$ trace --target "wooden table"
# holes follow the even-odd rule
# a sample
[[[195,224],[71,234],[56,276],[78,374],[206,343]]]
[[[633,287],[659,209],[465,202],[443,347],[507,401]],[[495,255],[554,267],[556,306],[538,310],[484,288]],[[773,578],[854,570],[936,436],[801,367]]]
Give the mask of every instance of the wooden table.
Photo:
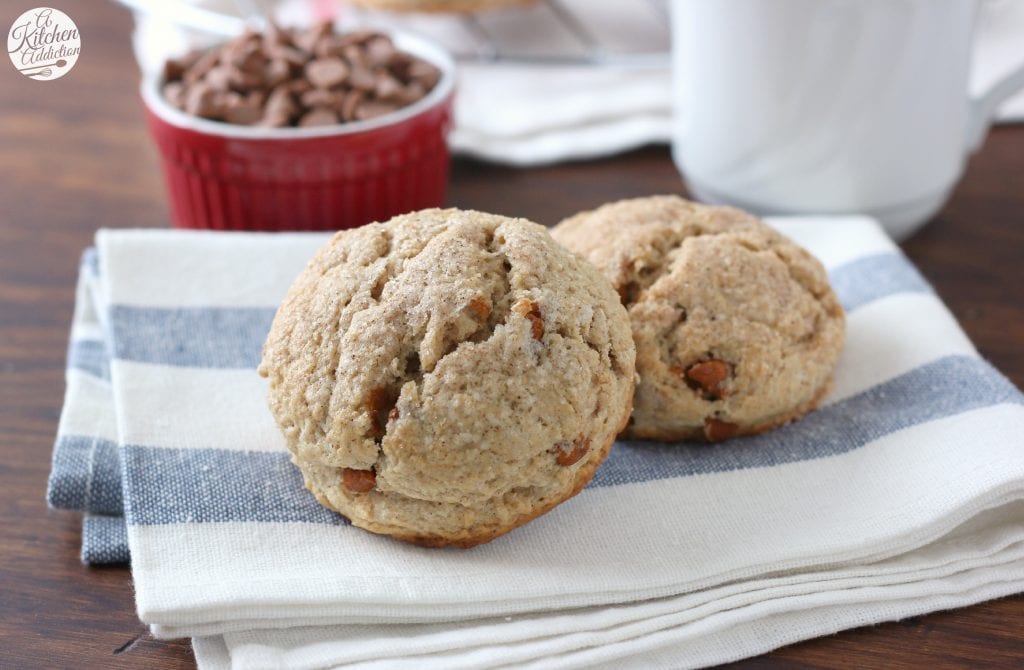
[[[77,21],[83,37],[83,54],[72,74],[56,82],[32,82],[1,62],[0,66],[0,379],[0,668],[90,667],[188,668],[194,663],[188,643],[152,641],[135,616],[130,576],[126,567],[88,568],[79,564],[80,516],[48,510],[43,502],[51,450],[63,393],[63,370],[77,259],[99,226],[160,227],[169,223],[154,153],[145,132],[136,93],[137,73],[129,44],[130,16],[110,4],[92,1],[60,5]],[[983,354],[1020,386],[1024,379],[1024,126],[997,128],[973,160],[947,208],[904,247],[952,309]],[[1024,597],[1018,596],[957,611],[939,613],[802,643],[734,665],[741,668],[784,667],[843,668],[882,667],[1024,667]],[[459,160],[454,167],[450,204],[516,215],[549,224],[574,211],[616,198],[682,190],[682,184],[664,146],[603,160],[522,171]],[[0,14],[6,22],[31,5],[22,3]]]

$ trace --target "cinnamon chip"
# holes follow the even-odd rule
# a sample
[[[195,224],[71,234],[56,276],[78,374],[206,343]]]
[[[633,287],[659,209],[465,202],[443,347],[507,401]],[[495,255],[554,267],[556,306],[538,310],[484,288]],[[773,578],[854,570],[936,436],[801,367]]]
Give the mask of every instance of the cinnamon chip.
[[[491,307],[488,300],[481,296],[475,296],[470,302],[468,306],[477,319],[481,321],[487,319],[491,311]]]
[[[697,362],[686,369],[684,374],[688,384],[693,388],[702,390],[708,399],[717,400],[728,394],[723,387],[724,382],[731,377],[731,369],[729,364],[717,359]]]
[[[570,442],[560,442],[555,444],[551,451],[555,454],[557,464],[561,466],[569,466],[574,464],[581,460],[590,449],[590,440],[581,436]]]
[[[365,493],[374,489],[376,485],[376,476],[374,470],[361,470],[349,468],[343,468],[342,477],[343,486],[352,493]]]
[[[706,417],[704,423],[704,430],[705,436],[709,442],[716,442],[724,440],[734,436],[738,431],[738,425],[727,422],[718,420],[711,417]]]
[[[520,298],[512,307],[513,311],[531,322],[531,331],[532,337],[536,340],[541,340],[545,331],[544,323],[538,304],[529,298]]]
[[[366,29],[345,34],[335,34],[330,23],[324,22],[304,30],[286,29],[271,24],[264,33],[248,31],[230,42],[211,49],[193,51],[180,58],[167,60],[163,70],[163,96],[172,106],[199,117],[236,124],[275,127],[328,125],[377,118],[418,102],[431,92],[441,77],[441,71],[432,64],[398,49],[386,34]]]
[[[372,431],[375,437],[382,437],[386,431],[387,422],[391,412],[395,407],[397,399],[397,394],[384,388],[371,389],[367,399],[367,409],[370,415]]]

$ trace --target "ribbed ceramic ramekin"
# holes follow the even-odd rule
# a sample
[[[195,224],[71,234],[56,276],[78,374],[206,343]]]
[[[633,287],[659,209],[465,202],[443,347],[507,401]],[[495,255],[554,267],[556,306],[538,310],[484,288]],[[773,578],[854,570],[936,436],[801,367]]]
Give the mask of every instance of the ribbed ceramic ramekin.
[[[379,118],[330,126],[303,128],[261,128],[228,124],[190,116],[170,105],[162,96],[159,77],[144,78],[141,89],[150,129],[160,154],[175,227],[227,230],[332,230],[352,227],[417,209],[443,205],[450,164],[446,135],[451,123],[455,75],[452,57],[431,43],[405,34],[391,35],[397,47],[436,65],[443,74],[432,91],[415,104]]]

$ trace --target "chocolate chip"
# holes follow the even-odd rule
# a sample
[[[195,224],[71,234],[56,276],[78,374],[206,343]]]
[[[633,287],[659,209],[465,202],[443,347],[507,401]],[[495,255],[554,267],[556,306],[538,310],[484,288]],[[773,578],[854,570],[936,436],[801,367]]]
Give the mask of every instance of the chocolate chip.
[[[286,86],[279,86],[273,89],[267,98],[266,103],[266,110],[267,114],[275,117],[282,116],[286,119],[290,117],[299,110],[292,95]]]
[[[369,100],[358,105],[355,112],[355,118],[358,120],[364,120],[374,118],[388,114],[398,109],[398,104]]]
[[[200,82],[188,89],[185,95],[184,109],[187,113],[204,118],[215,118],[217,114],[217,106],[215,103],[215,91],[207,84]]]
[[[220,47],[193,51],[164,63],[162,93],[170,104],[195,116],[244,125],[272,127],[325,125],[374,118],[394,112],[423,98],[440,79],[440,71],[433,65],[398,50],[387,35],[369,29],[343,34],[334,34],[330,22],[322,22],[305,30],[285,29],[271,23],[262,34],[250,30]]]
[[[339,120],[338,116],[333,110],[324,108],[315,108],[306,113],[299,119],[298,126],[303,127],[321,126],[337,124]]]
[[[332,30],[332,24],[328,21],[323,21],[313,25],[308,29],[298,33],[294,33],[292,41],[296,47],[309,54],[313,55],[317,43],[320,39],[330,34]]]
[[[267,110],[264,114],[264,116],[256,125],[263,127],[275,128],[289,126],[291,125],[291,116]]]
[[[349,66],[339,58],[327,58],[311,61],[305,67],[305,75],[315,87],[327,89],[338,85],[345,81],[349,74]]]
[[[181,60],[174,59],[170,59],[165,62],[163,70],[163,82],[176,82],[181,79],[186,69],[185,66]]]
[[[308,56],[299,50],[289,46],[275,46],[267,48],[267,56],[272,59],[278,59],[283,60],[292,67],[297,68],[301,67],[309,60]]]
[[[256,123],[263,118],[263,111],[258,98],[251,97],[242,100],[239,103],[228,106],[224,113],[224,120],[228,122],[243,125],[251,125]]]
[[[270,21],[262,36],[262,42],[264,51],[266,52],[276,46],[291,46],[291,38],[288,31],[283,30],[272,21]]]
[[[210,69],[204,77],[204,82],[214,90],[225,92],[231,90],[233,81],[236,73],[230,66],[224,65],[219,65]]]
[[[237,68],[232,71],[232,75],[231,84],[234,89],[240,91],[246,91],[264,87],[264,81],[261,64],[261,70],[258,72],[250,72]]]
[[[327,35],[320,39],[316,44],[314,48],[314,55],[318,58],[344,57],[344,48],[349,44],[344,37],[336,35]]]
[[[409,77],[422,85],[425,89],[430,90],[436,85],[440,78],[441,74],[440,70],[431,64],[421,60],[416,60],[409,65],[408,72]]]
[[[375,91],[377,80],[372,71],[368,68],[362,65],[353,65],[348,78],[347,84],[353,88],[368,92]]]
[[[201,79],[218,63],[220,56],[219,50],[210,50],[203,54],[187,69],[182,78],[186,84],[192,84],[197,82]]]
[[[343,49],[343,56],[348,63],[352,66],[367,66],[367,61],[364,49],[360,46],[356,44],[348,44]]]
[[[294,79],[286,84],[289,91],[296,95],[301,95],[307,91],[312,90],[313,86],[307,79]]]
[[[397,100],[404,105],[411,105],[426,96],[426,89],[418,82],[414,82],[403,88]]]
[[[279,58],[272,58],[266,65],[263,78],[265,85],[272,88],[288,80],[290,76],[291,68],[286,60]]]
[[[162,91],[165,99],[173,106],[179,109],[184,109],[185,105],[185,100],[186,88],[183,82],[178,81],[174,81],[164,85]]]
[[[356,120],[356,112],[358,107],[365,97],[365,92],[358,90],[352,90],[345,94],[340,111],[343,121],[351,121]]]
[[[341,36],[341,39],[345,45],[362,45],[380,34],[376,31],[368,29],[362,29],[347,33]]]
[[[377,79],[375,84],[374,93],[378,99],[387,101],[394,100],[400,101],[404,88],[398,80],[386,74],[382,74]]]
[[[395,51],[395,48],[389,37],[381,35],[368,40],[364,45],[364,51],[366,59],[366,63],[372,67],[386,67]]]
[[[415,59],[410,55],[404,52],[396,51],[392,56],[388,65],[388,70],[397,78],[406,83],[410,82],[409,72],[409,68],[411,64]]]
[[[211,117],[222,121],[230,108],[243,104],[243,98],[239,93],[232,91],[214,91],[212,97],[212,102],[211,107],[213,111]]]
[[[268,56],[262,51],[260,42],[244,41],[239,43],[232,43],[222,56],[221,61],[245,72],[254,72],[261,71]]]
[[[302,105],[307,108],[320,107],[335,109],[340,109],[344,97],[344,93],[330,91],[322,89],[313,89],[304,93],[299,97]]]

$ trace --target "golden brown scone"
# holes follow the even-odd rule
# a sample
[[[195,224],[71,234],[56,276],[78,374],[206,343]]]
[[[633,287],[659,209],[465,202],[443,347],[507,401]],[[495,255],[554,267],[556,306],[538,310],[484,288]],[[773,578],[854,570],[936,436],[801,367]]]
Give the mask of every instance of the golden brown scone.
[[[538,0],[354,0],[354,3],[367,8],[401,12],[438,12],[471,13],[489,10],[531,5]]]
[[[585,487],[631,413],[635,353],[627,315],[613,289],[594,267],[560,247],[541,225],[474,211],[432,209],[338,233],[314,258],[294,283],[272,323],[259,372],[270,379],[269,404],[308,487],[322,504],[343,514],[357,526],[419,544],[472,546],[495,538],[545,512]]]
[[[663,440],[692,439],[720,440],[736,435],[758,433],[793,420],[816,407],[828,389],[844,340],[844,313],[821,264],[807,252],[753,216],[734,208],[705,206],[671,195],[620,201],[566,219],[551,231],[556,240],[598,266],[618,291],[629,312],[637,351],[638,384],[634,401],[634,414],[624,434],[630,437]]]

